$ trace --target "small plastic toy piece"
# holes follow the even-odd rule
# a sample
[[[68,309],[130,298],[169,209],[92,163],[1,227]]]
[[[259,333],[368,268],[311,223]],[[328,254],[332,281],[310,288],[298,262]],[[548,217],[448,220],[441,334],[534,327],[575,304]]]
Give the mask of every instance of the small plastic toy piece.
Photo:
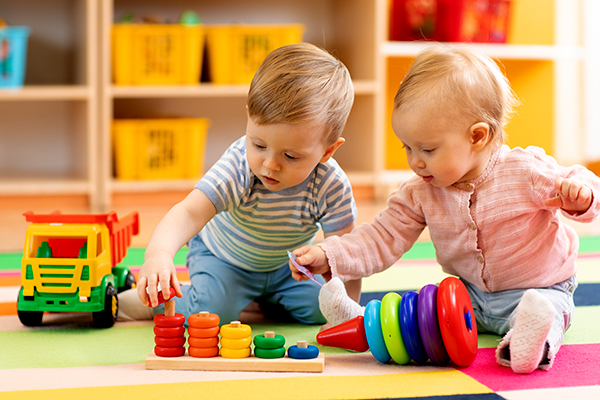
[[[318,333],[316,338],[318,343],[322,345],[329,346],[338,347],[359,352],[364,352],[369,350],[369,345],[366,337],[364,320],[364,316],[358,316],[356,317],[319,333]]]
[[[197,25],[201,23],[200,16],[199,18],[198,14],[191,10],[185,10],[180,18],[180,24],[187,25]]]
[[[156,356],[163,357],[179,357],[185,355],[185,329],[184,325],[185,321],[185,317],[181,314],[176,314],[170,317],[163,314],[157,314],[154,318],[155,325],[154,330],[156,347],[155,345],[154,352]]]
[[[220,330],[221,336],[221,349],[220,353],[223,358],[245,358],[250,356],[251,352],[250,344],[252,343],[251,336],[251,326],[243,324],[239,321],[233,321],[229,324],[223,325]]]
[[[254,353],[256,357],[261,358],[270,358],[268,359],[280,358],[284,356],[286,351],[284,346],[285,344],[285,339],[282,335],[278,335],[273,331],[267,331],[263,334],[254,336],[253,342],[255,346]]]
[[[408,291],[402,297],[400,307],[400,323],[402,336],[407,350],[412,359],[419,364],[423,364],[428,360],[428,356],[423,345],[419,331],[417,310],[418,294],[413,291]]]
[[[188,353],[191,357],[204,358],[216,357],[219,353],[219,327],[220,319],[218,315],[209,313],[208,311],[203,311],[199,313],[188,316],[188,345]]]
[[[389,293],[384,296],[383,301],[373,300],[367,304],[364,317],[357,317],[319,333],[317,337],[318,344],[365,352],[370,347],[375,358],[381,362],[387,362],[391,359],[400,364],[407,364],[411,358],[420,364],[425,363],[428,357],[435,365],[446,365],[451,359],[458,367],[465,367],[473,363],[477,350],[477,333],[473,309],[467,290],[458,278],[448,277],[441,282],[439,290],[436,285],[425,285],[419,293],[407,292],[401,297],[395,293]]]
[[[468,293],[465,287],[459,279],[451,277],[444,280],[439,286],[437,300],[438,318],[440,322],[440,329],[446,349],[453,362],[459,366],[465,367],[470,365],[474,360],[476,356],[478,347],[477,328],[474,322],[474,313],[471,301]]]
[[[365,309],[364,319],[365,325],[365,331],[368,344],[374,357],[379,361],[386,364],[391,358],[384,341],[381,323],[381,302],[378,300],[373,300],[368,303]]]
[[[294,359],[313,359],[319,357],[319,350],[316,346],[308,345],[306,341],[298,341],[297,345],[293,345],[288,348],[288,357]]]
[[[447,364],[450,360],[444,345],[443,339],[441,335],[437,314],[437,295],[438,287],[435,285],[425,285],[419,293],[418,302],[418,318],[419,330],[426,353],[434,364],[441,365]]]
[[[400,326],[400,316],[399,316],[401,296],[394,292],[392,292],[385,295],[382,300],[381,309],[381,323],[384,340],[388,351],[392,359],[398,364],[407,364],[411,359],[407,351],[403,341]]]
[[[291,261],[296,268],[305,275],[311,280],[318,284],[319,286],[323,287],[323,285],[318,281],[316,279],[312,273],[306,267],[299,265],[296,261],[297,256],[292,253],[293,252],[288,251],[288,256]]]

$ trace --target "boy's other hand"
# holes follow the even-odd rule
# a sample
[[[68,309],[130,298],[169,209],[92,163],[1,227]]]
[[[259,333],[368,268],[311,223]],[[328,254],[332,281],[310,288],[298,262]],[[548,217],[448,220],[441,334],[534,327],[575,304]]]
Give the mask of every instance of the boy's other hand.
[[[298,264],[307,268],[314,274],[320,274],[328,282],[331,278],[331,273],[325,252],[321,247],[308,245],[295,250],[292,252],[297,256],[296,261]],[[309,278],[300,272],[290,260],[289,265],[294,280],[301,281]]]

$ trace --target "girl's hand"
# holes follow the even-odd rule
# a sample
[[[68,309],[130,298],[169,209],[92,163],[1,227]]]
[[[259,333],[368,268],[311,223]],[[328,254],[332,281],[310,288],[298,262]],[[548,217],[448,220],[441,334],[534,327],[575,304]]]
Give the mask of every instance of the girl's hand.
[[[581,214],[587,211],[592,204],[593,194],[590,188],[583,184],[577,181],[569,179],[565,179],[558,177],[555,182],[556,196],[545,200],[545,206],[558,207],[573,214]]]
[[[169,300],[169,288],[174,287],[177,297],[182,297],[182,294],[175,267],[171,258],[168,255],[163,257],[159,256],[148,258],[144,263],[140,271],[137,288],[138,297],[143,304],[149,307],[154,307],[158,305],[158,286],[160,286],[165,301]]]
[[[320,246],[309,246],[300,247],[292,252],[297,256],[296,261],[298,264],[307,268],[314,274],[320,274],[328,282],[331,278],[331,273],[325,252]],[[290,260],[289,265],[293,278],[298,281],[309,279],[307,276],[298,271],[298,270]]]

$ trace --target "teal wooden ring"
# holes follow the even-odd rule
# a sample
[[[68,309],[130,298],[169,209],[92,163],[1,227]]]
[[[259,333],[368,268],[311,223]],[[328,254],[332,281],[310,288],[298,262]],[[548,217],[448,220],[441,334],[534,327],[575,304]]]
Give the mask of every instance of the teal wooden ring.
[[[255,335],[253,341],[256,348],[267,349],[277,349],[285,346],[285,337],[281,335],[276,334],[274,338],[268,338],[263,335],[265,334]]]
[[[394,292],[390,292],[383,297],[381,307],[381,321],[382,331],[386,347],[392,359],[398,364],[404,365],[410,362],[411,358],[407,351],[402,338],[399,315],[399,309],[401,301],[401,296]]]
[[[382,332],[381,319],[381,301],[377,300],[370,300],[365,309],[364,317],[365,331],[370,350],[375,359],[376,359],[380,362],[384,363],[388,362],[391,358],[386,346]]]
[[[268,349],[256,347],[254,350],[254,355],[259,358],[267,359],[271,359],[280,358],[284,357],[286,351],[285,347],[276,348],[272,349]]]
[[[319,354],[319,350],[316,346],[310,345],[306,348],[298,348],[297,345],[293,345],[288,348],[288,357],[295,359],[312,359],[317,358]]]

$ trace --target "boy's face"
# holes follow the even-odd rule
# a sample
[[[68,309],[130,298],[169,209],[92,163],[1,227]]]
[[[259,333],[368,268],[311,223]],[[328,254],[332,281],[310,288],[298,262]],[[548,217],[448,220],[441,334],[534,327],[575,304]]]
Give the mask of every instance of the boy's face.
[[[489,151],[482,151],[481,145],[477,146],[480,139],[472,129],[480,124],[471,124],[464,120],[459,120],[450,117],[450,112],[436,104],[418,106],[407,112],[400,109],[395,109],[392,115],[392,126],[396,135],[404,145],[410,168],[426,182],[437,187],[445,187],[478,177],[485,169],[489,160]]]
[[[279,191],[302,183],[314,169],[319,162],[326,162],[344,140],[340,138],[337,142],[327,148],[322,139],[324,135],[324,125],[313,123],[288,124],[284,123],[258,125],[249,116],[247,126],[246,136],[247,150],[247,160],[252,171],[262,182],[266,188],[272,191]]]

